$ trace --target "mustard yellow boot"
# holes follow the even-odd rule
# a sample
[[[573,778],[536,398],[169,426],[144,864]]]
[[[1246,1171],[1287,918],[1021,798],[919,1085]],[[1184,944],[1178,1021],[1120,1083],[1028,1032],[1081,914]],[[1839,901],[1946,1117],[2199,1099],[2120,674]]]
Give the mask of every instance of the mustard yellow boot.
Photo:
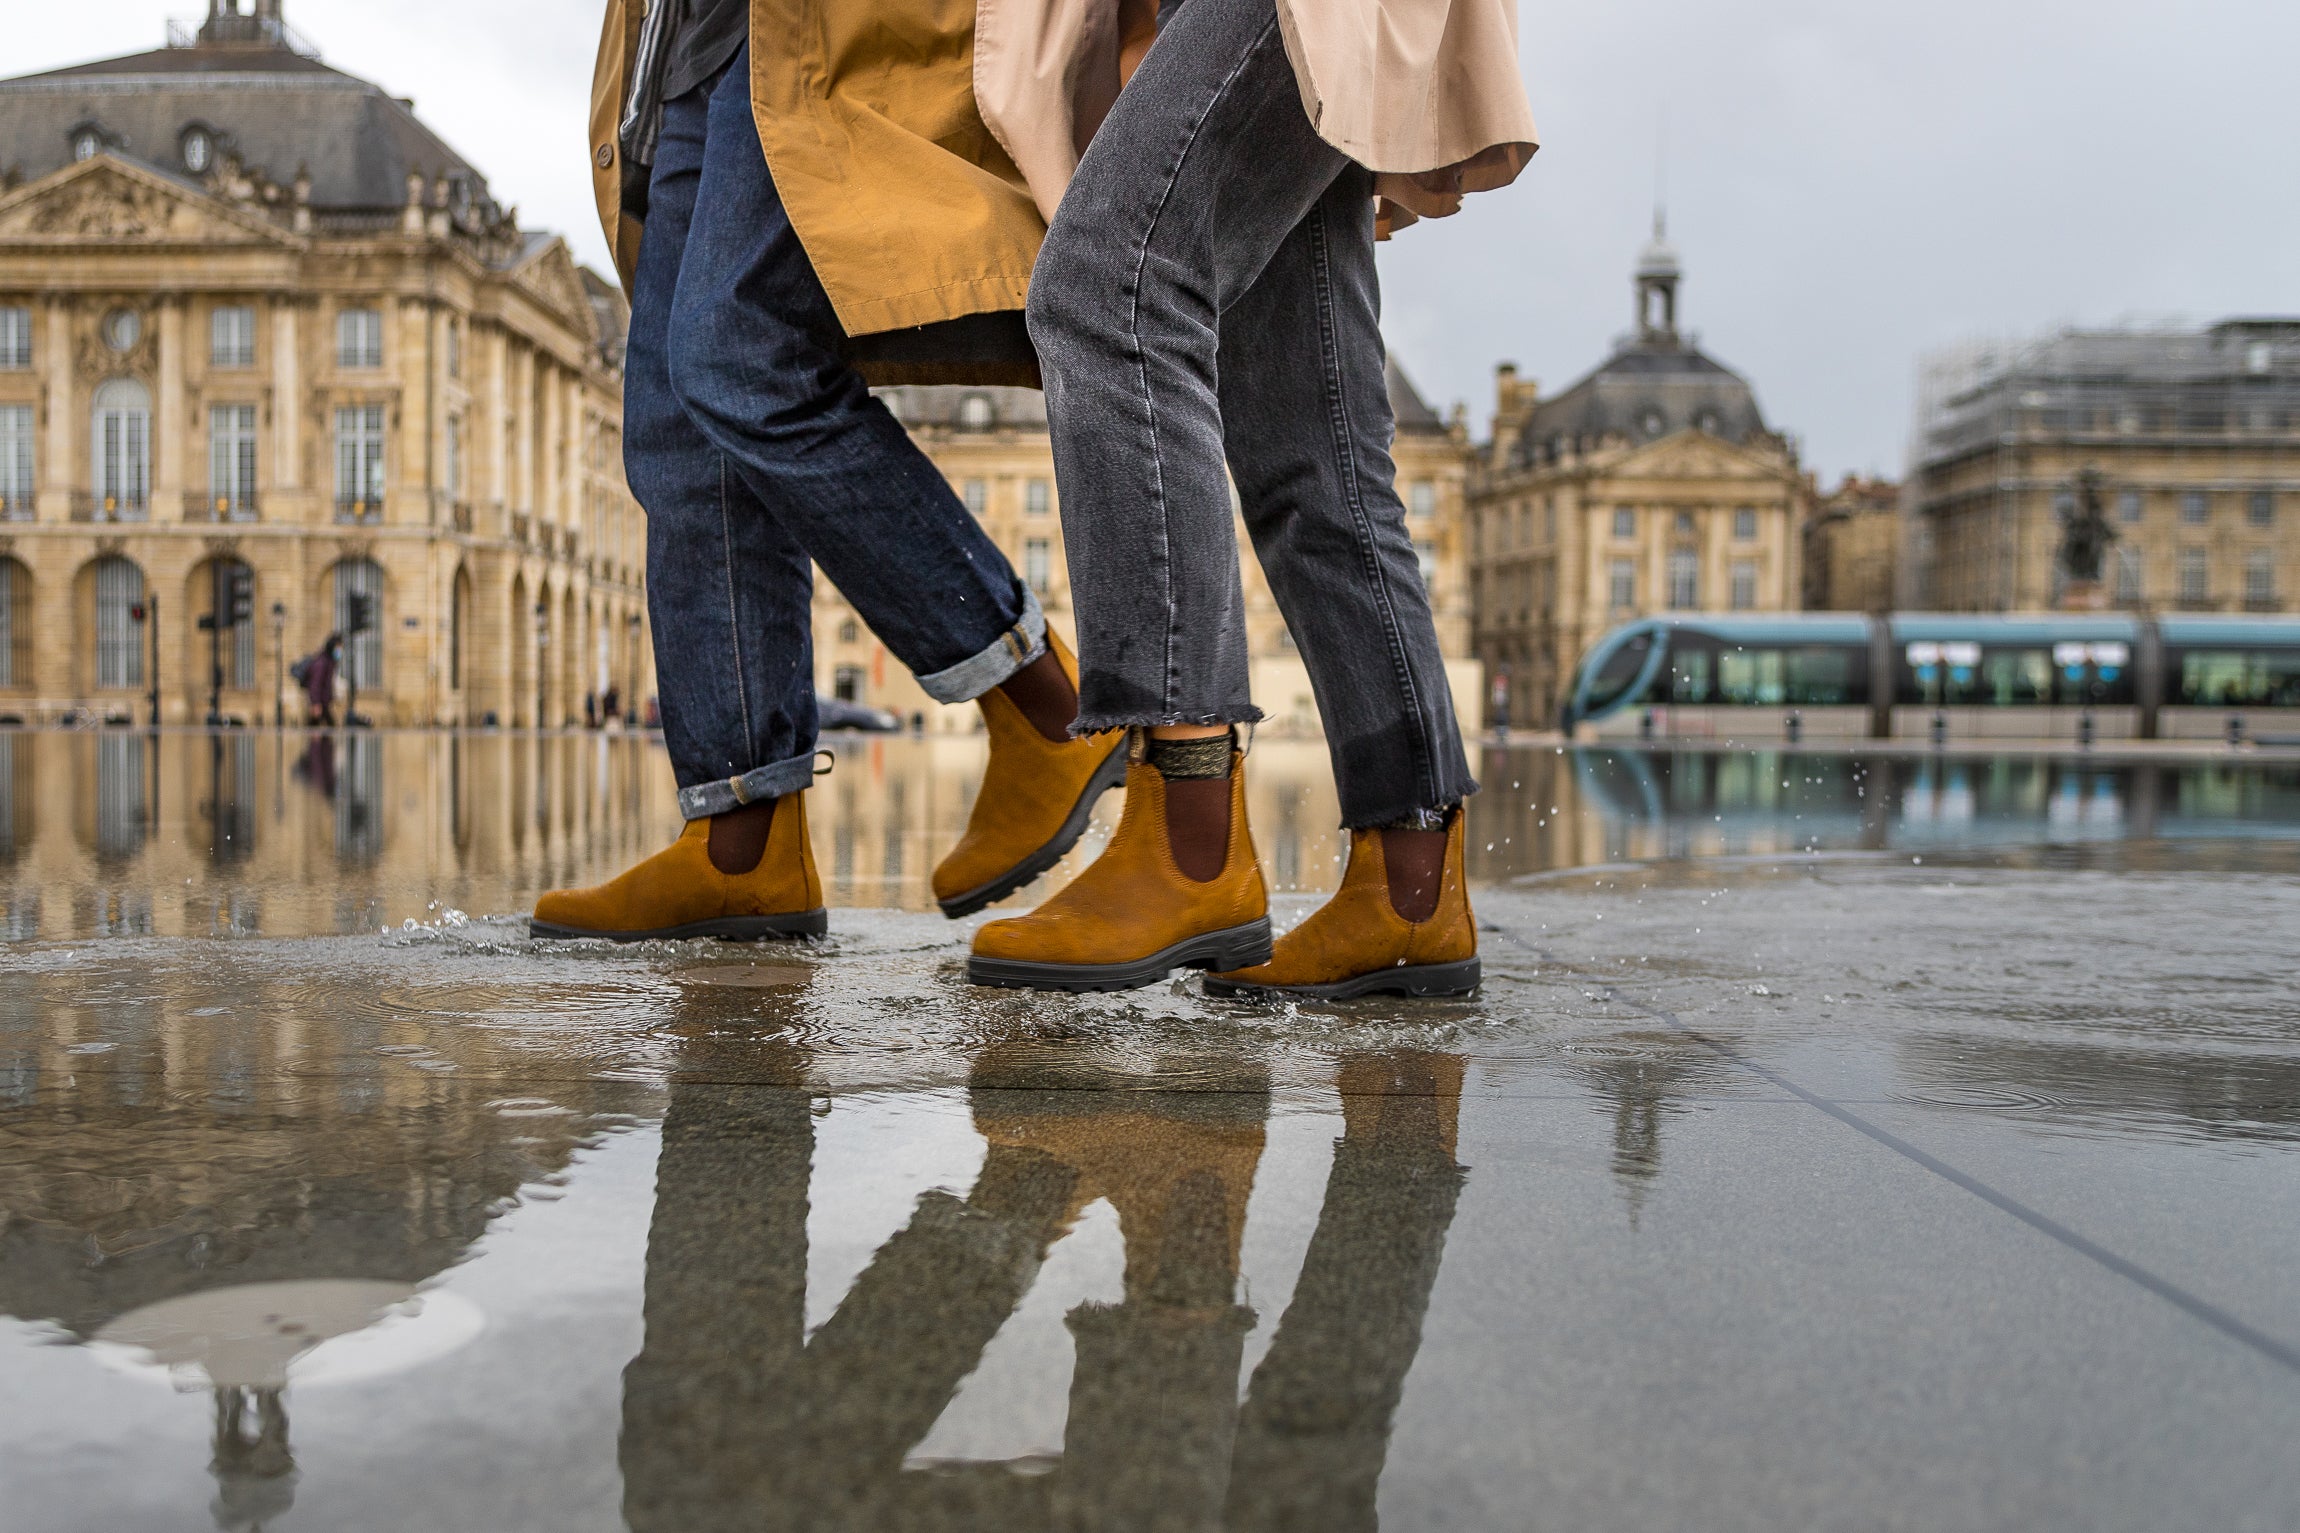
[[[1437,907],[1427,920],[1412,923],[1398,914],[1391,900],[1382,834],[1377,830],[1353,831],[1345,881],[1329,902],[1276,942],[1271,960],[1259,966],[1208,976],[1204,988],[1210,996],[1340,999],[1378,993],[1430,996],[1466,996],[1480,984],[1482,974],[1464,873],[1464,814],[1457,809],[1448,830]]]
[[[1054,866],[1084,834],[1097,799],[1123,779],[1126,768],[1124,731],[1111,731],[1062,742],[1049,741],[999,688],[979,697],[991,749],[965,834],[934,871],[931,888],[944,915],[955,919],[969,915],[1012,894]],[[1077,681],[1077,662],[1067,646],[1050,629],[1048,642],[1074,689]]]
[[[1128,990],[1157,982],[1179,967],[1228,969],[1262,961],[1271,953],[1267,898],[1245,813],[1244,756],[1232,752],[1228,841],[1224,864],[1212,881],[1187,878],[1174,861],[1165,824],[1166,780],[1146,759],[1128,763],[1124,812],[1105,852],[1061,891],[1029,915],[992,922],[977,932],[967,974],[977,984],[1061,991]]]
[[[763,855],[750,873],[720,873],[708,857],[710,818],[691,819],[676,842],[605,884],[585,889],[550,891],[539,898],[528,927],[536,938],[601,938],[622,941],[700,937],[748,939],[821,935],[829,925],[809,839],[803,791],[777,798]]]

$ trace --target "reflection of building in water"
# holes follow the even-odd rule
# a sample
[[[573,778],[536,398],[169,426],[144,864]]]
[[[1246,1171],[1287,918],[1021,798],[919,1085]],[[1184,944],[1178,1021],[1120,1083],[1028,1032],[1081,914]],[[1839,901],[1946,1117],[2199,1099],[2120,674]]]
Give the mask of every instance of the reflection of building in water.
[[[1572,1072],[1612,1107],[1613,1149],[1611,1168],[1627,1207],[1629,1223],[1635,1229],[1645,1203],[1661,1176],[1665,1124],[1689,1097],[1721,1089],[1731,1071],[1719,1054],[1683,1034],[1664,1032],[1625,1032],[1603,1042],[1578,1048],[1568,1063]]]
[[[2227,1036],[2182,1038],[2182,1032],[2203,1032],[2193,1012],[2123,1018],[2146,1028],[2147,1042],[2140,1047],[2045,1039],[2011,1042],[1984,1034],[1928,1033],[1898,1044],[1897,1063],[1909,1094],[1936,1107],[1984,1111],[1991,1119],[2014,1118],[2066,1134],[2090,1128],[2118,1135],[2168,1133],[2202,1140],[2291,1142],[2300,1139],[2300,1065],[2237,1045],[2216,1048]]]
[[[605,734],[539,739],[525,736],[247,731],[216,736],[112,731],[0,732],[0,932],[54,937],[133,931],[199,935],[374,928],[388,894],[401,893],[415,916],[434,900],[479,912],[516,908],[538,888],[604,876],[667,843],[678,831],[668,766],[653,739]]]
[[[1192,1094],[1139,1089],[1146,1082],[1075,1059],[1050,1079],[1030,1061],[982,1060],[972,1098],[986,1161],[966,1196],[930,1191],[810,1339],[805,1326],[808,1185],[815,1144],[804,1056],[784,1055],[782,1088],[678,1083],[665,1124],[647,1266],[646,1345],[626,1371],[621,1457],[627,1519],[635,1531],[788,1528],[1368,1528],[1387,1441],[1464,1173],[1453,1154],[1462,1063],[1446,1055],[1370,1055],[1343,1068],[1345,1129],[1294,1298],[1240,1405],[1242,1340],[1256,1319],[1238,1300],[1241,1238],[1269,1100],[1258,1076]],[[1063,1453],[1056,1463],[904,1465],[1028,1291],[1050,1249],[1097,1198],[1115,1207],[1125,1243],[1124,1298],[1071,1312],[1075,1359]]]
[[[418,1068],[401,1054],[427,1055],[437,1031],[296,983],[258,980],[236,965],[220,971],[211,987],[125,998],[82,975],[18,975],[0,994],[0,1314],[52,1324],[83,1340],[128,1323],[111,1334],[139,1346],[178,1336],[204,1362],[230,1328],[212,1322],[252,1285],[289,1285],[339,1320],[308,1325],[312,1341],[355,1328],[384,1305],[456,1264],[525,1187],[562,1169],[597,1133],[598,1114],[646,1107],[645,1087],[572,1080],[543,1111],[496,1110],[497,1083]],[[285,1481],[287,1414],[276,1390],[286,1375],[242,1346],[214,1381],[255,1391],[216,1401],[218,1516],[226,1527],[255,1526]],[[306,1338],[283,1334],[276,1364],[300,1350]],[[67,1051],[97,1043],[111,1046],[98,1062]],[[160,1318],[193,1310],[208,1322],[164,1324]]]
[[[1981,757],[1879,756],[1763,750],[1645,749],[1488,750],[1480,774],[1488,789],[1471,803],[1470,865],[1475,878],[1637,860],[1783,854],[1807,850],[1875,850],[2164,837],[2300,837],[2300,768],[2272,765],[2105,762],[2032,755]]]

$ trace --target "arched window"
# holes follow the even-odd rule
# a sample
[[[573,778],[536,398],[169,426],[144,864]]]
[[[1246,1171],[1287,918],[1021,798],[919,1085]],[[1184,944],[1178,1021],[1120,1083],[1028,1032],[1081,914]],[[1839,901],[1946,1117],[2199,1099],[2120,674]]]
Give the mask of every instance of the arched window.
[[[979,393],[970,393],[962,398],[958,405],[957,420],[960,427],[972,430],[988,430],[996,424],[995,408],[989,396]]]
[[[11,557],[0,557],[0,687],[29,687],[33,682],[31,641],[32,621],[30,575],[23,562]]]
[[[453,580],[450,630],[449,685],[452,690],[460,690],[465,686],[464,671],[464,639],[472,595],[472,581],[467,569],[459,567]]]
[[[346,681],[362,688],[380,688],[384,622],[384,583],[381,568],[371,560],[357,558],[340,561],[334,568],[334,630],[343,635],[345,646]],[[366,597],[366,631],[354,633],[357,597]]]
[[[130,378],[114,378],[97,387],[92,402],[92,485],[98,507],[107,518],[142,519],[148,508],[150,476],[150,395],[142,383]]]
[[[145,585],[142,569],[126,558],[114,555],[101,558],[94,567],[94,609],[96,648],[96,686],[106,688],[141,687],[145,678],[143,632]]]

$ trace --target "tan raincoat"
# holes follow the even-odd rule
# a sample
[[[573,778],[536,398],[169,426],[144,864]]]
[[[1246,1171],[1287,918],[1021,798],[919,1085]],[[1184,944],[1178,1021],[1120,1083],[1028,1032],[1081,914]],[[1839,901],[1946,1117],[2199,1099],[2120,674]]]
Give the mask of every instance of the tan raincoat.
[[[751,50],[752,95],[762,146],[788,214],[852,342],[849,355],[873,382],[1033,382],[1036,373],[1018,317],[1043,232],[1082,151],[1119,91],[1121,0],[751,0],[751,36],[778,42]],[[1463,193],[1508,184],[1529,159],[1537,141],[1516,59],[1515,0],[1276,0],[1306,111],[1322,138],[1374,171],[1393,224],[1454,211]],[[593,87],[590,144],[599,213],[627,288],[642,231],[624,211],[617,130],[646,0],[609,0]]]

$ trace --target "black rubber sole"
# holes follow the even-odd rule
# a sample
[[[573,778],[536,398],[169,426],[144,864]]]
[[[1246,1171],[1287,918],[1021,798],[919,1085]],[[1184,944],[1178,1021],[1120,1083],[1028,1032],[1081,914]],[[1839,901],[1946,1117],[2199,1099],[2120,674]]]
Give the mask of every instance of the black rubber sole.
[[[626,942],[712,938],[735,941],[799,938],[824,935],[828,930],[827,908],[818,907],[813,910],[782,915],[720,918],[670,927],[636,931],[606,931],[577,928],[529,919],[529,937],[553,940],[587,939]]]
[[[1092,776],[1055,836],[1006,872],[971,890],[937,903],[946,917],[959,920],[1003,899],[1044,874],[1063,858],[1083,835],[1090,822],[1092,811],[1102,794],[1123,782],[1128,765],[1126,749],[1121,745],[1114,748]]]
[[[1104,965],[1067,965],[971,956],[967,968],[969,981],[979,985],[1063,992],[1103,992],[1134,989],[1159,982],[1177,968],[1228,970],[1268,962],[1272,942],[1269,920],[1263,918],[1244,925],[1197,935],[1137,961]]]
[[[1281,987],[1246,984],[1209,975],[1203,983],[1207,996],[1246,999],[1302,999],[1341,1000],[1376,994],[1395,994],[1413,997],[1461,997],[1474,992],[1482,980],[1481,960],[1474,957],[1454,963],[1387,968],[1324,985]]]

